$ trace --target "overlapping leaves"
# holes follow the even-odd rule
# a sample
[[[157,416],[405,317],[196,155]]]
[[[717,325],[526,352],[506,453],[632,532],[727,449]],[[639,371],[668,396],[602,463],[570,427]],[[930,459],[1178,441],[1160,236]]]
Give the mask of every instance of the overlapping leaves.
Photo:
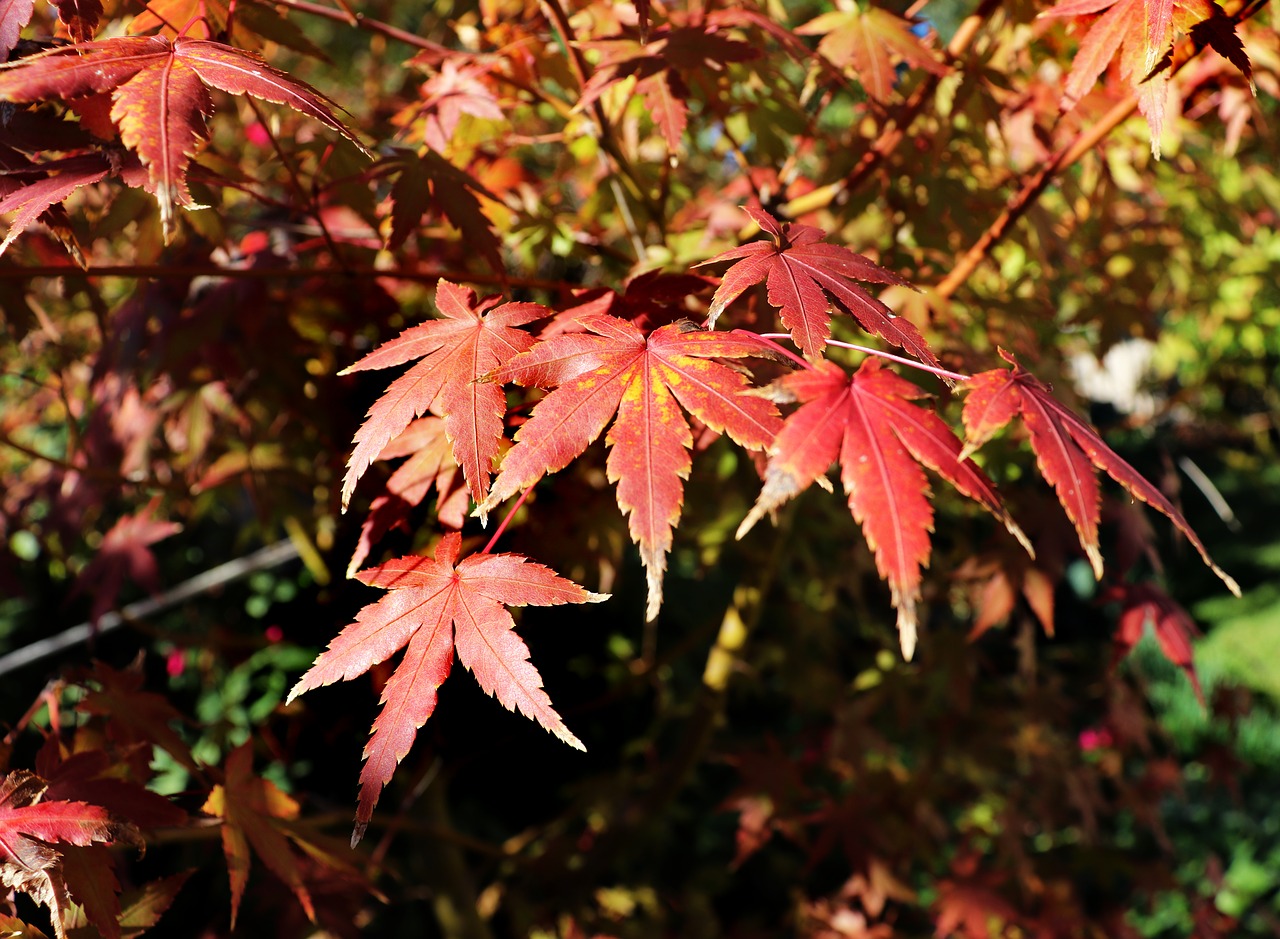
[[[763,345],[747,335],[704,332],[684,322],[664,326],[647,335],[633,323],[606,315],[586,315],[578,323],[588,332],[566,334],[536,345],[490,375],[491,380],[555,389],[542,400],[519,431],[488,497],[479,510],[484,512],[549,473],[562,469],[581,454],[614,419],[606,439],[610,450],[606,468],[609,480],[617,484],[617,504],[628,517],[631,537],[639,545],[648,580],[647,619],[656,618],[662,599],[662,582],[674,529],[681,515],[684,479],[690,474],[692,435],[682,407],[715,431],[725,432],[741,446],[759,450],[770,444],[779,422],[773,403],[741,394],[748,386],[742,374],[709,359],[761,355]]]
[[[980,469],[961,456],[961,443],[936,414],[911,402],[925,396],[918,387],[885,369],[880,359],[868,359],[851,379],[835,364],[823,361],[815,368],[786,376],[772,388],[775,398],[801,402],[772,443],[762,493],[737,532],[740,538],[764,514],[787,502],[824,475],[832,462],[838,460],[849,506],[875,556],[877,569],[890,586],[904,655],[910,660],[916,646],[917,612],[922,573],[929,560],[933,522],[928,485],[922,466],[930,468],[996,516],[1030,550],[1030,546]]]
[[[48,50],[0,67],[0,101],[19,103],[78,99],[93,95],[111,94],[110,119],[118,128],[125,146],[136,153],[148,170],[151,185],[159,204],[166,237],[173,231],[175,207],[192,204],[186,178],[191,161],[207,138],[207,120],[214,107],[208,88],[234,95],[247,95],[287,106],[323,123],[361,146],[355,136],[335,117],[326,98],[312,88],[265,63],[258,55],[208,40],[151,36],[114,38]]]

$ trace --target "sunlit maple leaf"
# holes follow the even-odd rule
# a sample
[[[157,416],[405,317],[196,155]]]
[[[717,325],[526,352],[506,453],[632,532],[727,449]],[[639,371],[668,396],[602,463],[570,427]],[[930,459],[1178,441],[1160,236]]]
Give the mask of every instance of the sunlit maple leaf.
[[[476,381],[534,344],[533,336],[515,327],[549,316],[553,311],[534,303],[500,303],[496,296],[477,301],[473,291],[440,279],[435,304],[444,318],[412,327],[344,370],[341,374],[392,367],[418,359],[422,360],[389,387],[370,409],[365,422],[357,432],[342,490],[342,502],[345,509],[361,475],[389,442],[408,427],[411,421],[433,407],[445,415],[445,428],[475,501],[485,503],[494,459],[498,452],[505,411],[505,397],[500,386]]]
[[[997,517],[1030,550],[1030,544],[1006,511],[988,478],[971,462],[960,458],[961,443],[935,413],[911,403],[926,395],[920,388],[884,368],[881,359],[867,359],[851,379],[835,364],[823,361],[816,368],[787,375],[772,386],[777,398],[802,402],[801,407],[789,416],[772,444],[762,493],[737,532],[741,538],[763,515],[790,500],[824,475],[838,458],[849,506],[875,556],[878,572],[890,585],[904,657],[911,659],[915,649],[922,570],[929,562],[933,522],[928,483],[922,467],[929,467]]]
[[[664,326],[647,335],[632,323],[605,315],[587,315],[578,320],[587,333],[566,334],[538,344],[490,376],[493,381],[554,388],[535,408],[516,434],[516,444],[505,457],[489,498],[480,508],[486,511],[548,473],[564,468],[593,442],[616,414],[606,439],[610,450],[606,466],[609,480],[617,484],[617,502],[628,518],[631,537],[639,546],[648,581],[647,619],[655,619],[661,605],[663,573],[683,501],[683,482],[690,472],[692,435],[681,406],[715,431],[727,433],[738,445],[761,450],[771,442],[780,421],[773,403],[740,393],[748,388],[744,375],[710,359],[764,355],[764,345],[744,334],[705,332],[685,322]]]
[[[63,916],[71,908],[63,868],[63,855],[52,845],[60,843],[77,846],[123,842],[139,845],[140,839],[131,827],[112,818],[105,808],[80,801],[43,800],[48,785],[43,779],[27,771],[17,770],[0,779],[0,880],[6,887],[26,893],[50,910],[55,935],[64,937]]]
[[[224,783],[214,786],[200,811],[224,820],[221,830],[231,889],[231,925],[233,930],[249,876],[252,851],[294,893],[310,920],[315,921],[314,906],[286,832],[278,823],[296,818],[299,812],[299,804],[270,781],[254,774],[252,770],[252,742],[247,742],[231,752],[226,759]]]
[[[735,259],[713,297],[709,313],[709,325],[713,326],[726,307],[747,289],[763,280],[767,285],[769,302],[781,310],[781,319],[798,346],[809,356],[820,355],[830,337],[830,313],[832,301],[855,318],[865,330],[912,353],[926,363],[940,364],[916,328],[909,321],[899,316],[852,281],[905,285],[908,281],[846,248],[823,241],[824,234],[820,229],[796,223],[782,223],[760,208],[746,206],[745,210],[772,240],[752,242],[702,262],[702,266]]]
[[[418,731],[435,709],[438,689],[451,669],[454,651],[483,689],[508,709],[522,713],[571,746],[585,749],[555,712],[506,606],[555,605],[604,601],[608,595],[591,593],[547,568],[514,554],[477,554],[458,560],[462,537],[450,532],[438,543],[434,558],[406,557],[360,572],[360,581],[390,591],[385,597],[361,610],[355,622],[342,630],[288,694],[290,701],[308,690],[355,678],[407,646],[404,656],[382,691],[380,712],[367,745],[352,846],[363,836],[381,791],[411,747]]]
[[[157,504],[153,502],[142,510],[117,521],[105,535],[94,557],[78,576],[71,597],[86,592],[92,595],[91,622],[95,624],[107,612],[113,608],[126,578],[138,584],[153,594],[160,590],[159,575],[156,558],[150,546],[181,531],[181,525],[153,517]]]
[[[213,108],[209,87],[234,95],[245,94],[292,108],[339,132],[363,149],[353,134],[333,115],[328,100],[317,91],[274,68],[255,54],[206,40],[151,36],[114,38],[49,50],[0,67],[0,101],[29,103],[111,92],[113,103],[111,115],[125,145],[135,152],[149,171],[152,187],[160,207],[162,223],[167,239],[173,231],[174,207],[192,204],[186,180],[190,162],[207,138],[207,119]]]
[[[34,8],[34,0],[0,0],[0,61],[7,59],[9,53],[17,46],[22,28],[30,21]]]
[[[1153,154],[1158,157],[1167,95],[1169,54],[1176,32],[1190,33],[1199,45],[1210,45],[1251,78],[1251,66],[1235,31],[1234,21],[1212,0],[1066,0],[1039,15],[1046,17],[1068,18],[1103,14],[1094,21],[1081,42],[1064,87],[1062,106],[1065,111],[1075,106],[1091,89],[1117,53],[1121,79],[1133,89],[1151,130]]]
[[[698,25],[664,27],[651,31],[647,39],[613,38],[584,42],[582,46],[601,52],[601,61],[583,89],[578,108],[588,107],[610,88],[625,78],[636,79],[635,91],[644,98],[647,111],[662,135],[670,152],[677,153],[687,122],[689,81],[702,74],[722,71],[726,63],[749,61],[761,53],[749,44],[733,38],[704,22]]]
[[[441,70],[424,83],[418,91],[423,101],[412,106],[396,118],[398,123],[405,124],[407,116],[424,119],[423,141],[434,151],[443,151],[447,149],[463,113],[486,120],[501,121],[505,115],[494,93],[481,79],[492,70],[484,65],[472,64],[460,66],[453,59],[446,59],[441,65]]]
[[[910,23],[882,8],[871,6],[860,6],[850,10],[841,9],[822,14],[795,29],[799,35],[821,35],[818,50],[840,68],[852,66],[868,96],[882,104],[891,101],[897,80],[895,58],[939,76],[947,74],[948,69],[912,32]]]
[[[1114,639],[1116,658],[1121,658],[1128,654],[1146,634],[1149,626],[1164,655],[1187,675],[1198,698],[1204,703],[1203,692],[1194,667],[1192,642],[1199,632],[1189,614],[1161,589],[1151,583],[1137,584],[1121,584],[1108,591],[1104,599],[1121,602],[1121,610]]]
[[[1100,496],[1095,467],[1104,471],[1132,495],[1166,515],[1199,552],[1204,561],[1234,594],[1241,595],[1237,583],[1211,560],[1203,543],[1169,500],[1104,443],[1095,430],[1053,397],[1051,389],[1024,369],[1010,353],[1000,349],[1001,357],[1013,366],[1012,370],[998,369],[977,374],[967,383],[969,391],[962,414],[967,438],[965,453],[972,453],[1015,417],[1020,415],[1027,430],[1042,475],[1052,485],[1077,534],[1098,580],[1103,576],[1103,562],[1098,542]]]
[[[437,492],[436,506],[437,520],[446,527],[459,529],[463,526],[469,506],[469,494],[453,456],[443,419],[433,415],[415,420],[383,449],[377,460],[389,460],[408,457],[388,478],[385,492],[374,499],[362,524],[359,542],[348,564],[347,577],[353,577],[366,560],[373,544],[393,528],[404,527],[409,517],[409,510],[421,503],[433,488]]]
[[[562,333],[581,331],[580,319],[588,315],[605,314],[629,321],[642,329],[650,330],[693,316],[690,298],[715,286],[715,280],[705,276],[689,274],[670,274],[654,270],[638,275],[627,282],[622,292],[603,287],[586,289],[575,293],[576,304],[559,311],[541,332],[539,338],[545,340]]]
[[[59,204],[81,187],[99,182],[109,174],[111,169],[107,160],[95,154],[75,156],[43,163],[35,163],[0,144],[0,215],[14,213],[0,248],[1,255],[19,235],[34,223],[41,222],[54,231],[80,266],[84,266],[84,259],[71,231],[66,213]]]

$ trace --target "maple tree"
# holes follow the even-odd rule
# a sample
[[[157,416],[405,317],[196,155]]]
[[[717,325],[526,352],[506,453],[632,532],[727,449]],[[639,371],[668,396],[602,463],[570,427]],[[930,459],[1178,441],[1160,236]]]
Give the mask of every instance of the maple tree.
[[[49,684],[15,685],[12,728],[0,750],[0,880],[46,908],[53,935],[422,932],[411,883],[426,883],[438,935],[802,934],[808,936],[1154,935],[1187,867],[1171,846],[1166,805],[1207,764],[1223,787],[1249,785],[1236,672],[1200,668],[1196,617],[1229,594],[1262,604],[1265,564],[1226,538],[1236,475],[1273,451],[1277,346],[1274,140],[1280,40],[1264,1],[1153,0],[718,3],[496,0],[439,4],[237,0],[0,0],[0,590],[0,635],[32,643],[0,666],[31,677],[36,657],[88,640]],[[1270,922],[1266,898],[1246,900],[1216,854],[1178,923],[1209,936]],[[1087,390],[1082,362],[1141,340],[1154,344],[1159,402]],[[1219,737],[1177,753],[1152,674],[1195,701]],[[8,905],[2,928],[36,936],[29,906]],[[455,654],[496,709],[450,674]],[[83,613],[84,627],[48,639],[48,624]],[[339,830],[359,776],[350,850]]]

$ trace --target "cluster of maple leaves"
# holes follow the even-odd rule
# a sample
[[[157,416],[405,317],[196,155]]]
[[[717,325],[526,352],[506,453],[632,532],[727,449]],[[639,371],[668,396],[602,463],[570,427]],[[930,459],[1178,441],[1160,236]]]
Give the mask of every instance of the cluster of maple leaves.
[[[863,286],[909,286],[906,278],[746,198],[746,243],[701,262],[722,274],[641,274],[626,286],[552,306],[488,296],[440,278],[433,303],[440,317],[409,328],[348,367],[343,374],[412,365],[378,397],[356,435],[340,493],[344,509],[372,464],[403,459],[368,506],[348,572],[385,592],[337,636],[294,687],[290,697],[366,673],[402,651],[367,744],[353,843],[361,839],[382,791],[432,713],[455,653],[485,691],[574,747],[583,746],[553,708],[508,607],[598,602],[606,600],[526,557],[490,550],[539,480],[566,469],[604,435],[607,474],[647,575],[646,619],[656,619],[694,457],[717,434],[760,456],[762,488],[737,537],[815,484],[825,488],[832,463],[896,610],[902,652],[914,655],[934,523],[927,470],[985,509],[1032,555],[1032,545],[973,455],[1017,417],[1042,475],[1055,492],[1098,579],[1104,575],[1099,536],[1099,470],[1172,521],[1231,590],[1238,592],[1175,507],[1015,358],[974,376],[951,371],[918,326]],[[210,37],[229,27],[229,13],[211,3],[195,39],[186,23],[148,13],[132,21],[129,35],[96,40],[102,9],[91,4],[54,3],[71,44],[42,48],[20,38],[35,0],[0,3],[0,122],[0,214],[12,215],[0,252],[41,222],[79,264],[88,263],[62,203],[74,192],[111,178],[154,195],[165,241],[177,237],[181,208],[195,208],[191,182],[216,188],[227,181],[194,161],[206,143],[216,92],[286,105],[371,155],[323,95],[248,51]],[[691,100],[712,107],[723,68],[761,55],[743,31],[769,36],[799,57],[813,54],[800,36],[816,37],[821,71],[835,85],[856,81],[877,106],[893,101],[900,66],[940,78],[952,68],[900,18],[878,7],[839,8],[787,30],[756,9],[733,5],[696,15],[672,9],[660,24],[642,2],[614,36],[574,44],[570,59],[580,75],[574,113],[604,115],[605,100],[624,85],[641,98],[673,161],[687,132]],[[141,827],[176,824],[134,779],[128,793],[139,805],[84,794],[113,764],[63,751],[55,733],[32,774],[14,770],[0,786],[0,801],[20,838],[5,862],[5,882],[51,907],[59,935],[81,916],[108,935],[121,934],[122,910],[86,898],[115,895],[109,864],[93,846],[134,841]],[[370,186],[392,178],[386,246],[400,250],[429,216],[450,220],[494,271],[503,272],[502,246],[481,206],[501,202],[475,168],[464,172],[442,156],[462,117],[500,118],[496,79],[516,87],[537,83],[536,64],[511,56],[501,77],[494,56],[425,50],[412,64],[435,71],[395,124],[422,125],[423,153],[386,147],[360,176]],[[1214,48],[1249,78],[1252,69],[1230,18],[1211,0],[1069,0],[1043,12],[1048,18],[1093,17],[1062,92],[1064,109],[1081,102],[1109,66],[1137,96],[1158,154],[1176,34]],[[223,780],[210,785],[204,812],[222,819],[235,918],[253,851],[287,883],[310,916],[315,913],[290,842],[297,803],[251,771],[249,749],[230,755]],[[154,559],[143,547],[177,530],[147,510],[113,528],[83,582],[96,585],[94,618],[107,611],[123,579],[154,581]],[[1118,643],[1131,645],[1149,619],[1172,659],[1190,672],[1189,619],[1154,587],[1116,584],[1124,610]],[[435,555],[409,556],[364,568],[381,540],[434,492]],[[877,343],[852,373],[830,357],[833,312],[847,316]],[[963,392],[962,437],[909,374],[934,375],[941,393]],[[464,555],[462,533],[474,515],[483,524],[507,507],[486,547]],[[775,311],[785,333],[729,328],[738,313]],[[183,762],[182,742],[153,715],[148,736]],[[182,882],[155,884],[139,903],[158,911]]]

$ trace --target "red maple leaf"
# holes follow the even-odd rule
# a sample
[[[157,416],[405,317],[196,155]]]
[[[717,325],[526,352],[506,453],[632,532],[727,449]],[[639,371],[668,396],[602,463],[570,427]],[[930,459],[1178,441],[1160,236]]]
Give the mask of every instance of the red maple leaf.
[[[897,614],[903,655],[910,660],[916,644],[916,603],[919,598],[923,567],[929,562],[933,516],[928,485],[922,466],[927,466],[1000,519],[1030,553],[1030,544],[1005,510],[989,479],[971,462],[961,458],[961,442],[935,413],[910,403],[926,394],[916,386],[886,369],[880,359],[867,359],[851,379],[837,366],[825,360],[812,369],[787,375],[772,386],[778,398],[803,402],[788,419],[772,444],[762,493],[737,532],[741,538],[761,516],[796,496],[824,474],[837,458],[849,506],[875,556],[878,572],[889,584]]]
[[[422,359],[389,387],[370,409],[365,422],[357,432],[342,490],[342,504],[346,508],[359,478],[387,444],[430,408],[445,414],[445,428],[474,499],[485,504],[493,462],[502,436],[505,397],[500,386],[476,381],[535,343],[531,335],[515,327],[549,316],[553,311],[534,303],[499,303],[496,295],[477,302],[473,291],[440,279],[435,304],[444,318],[409,328],[341,373],[386,368]]]
[[[1241,594],[1237,583],[1211,560],[1204,545],[1170,501],[1100,439],[1096,431],[1053,397],[1051,389],[1024,369],[1011,354],[1001,349],[1000,356],[1014,367],[1010,370],[996,369],[974,376],[968,383],[969,390],[962,414],[967,437],[966,454],[976,450],[1018,414],[1027,428],[1042,476],[1052,485],[1085,550],[1098,580],[1103,576],[1103,562],[1098,543],[1100,495],[1095,467],[1104,471],[1132,495],[1166,515],[1199,552],[1204,561],[1237,597]]]
[[[749,386],[741,373],[707,359],[744,357],[766,353],[762,344],[747,334],[705,332],[685,322],[664,326],[647,335],[631,322],[604,315],[587,315],[578,321],[587,332],[561,335],[533,347],[490,376],[493,381],[554,388],[535,408],[516,434],[516,444],[507,454],[489,497],[479,510],[487,510],[549,473],[564,468],[591,444],[617,414],[606,440],[610,450],[606,468],[609,480],[617,484],[617,504],[628,517],[632,539],[639,545],[648,580],[647,618],[655,619],[661,604],[663,574],[683,500],[683,481],[690,472],[693,437],[681,406],[715,431],[727,433],[738,445],[761,450],[771,442],[780,421],[773,403],[741,393]]]
[[[299,812],[299,804],[270,781],[256,775],[252,772],[252,743],[248,742],[227,755],[225,782],[213,787],[201,811],[224,820],[221,831],[231,888],[231,925],[233,930],[250,871],[250,848],[291,889],[311,921],[315,923],[315,910],[296,857],[289,845],[289,839],[278,823],[296,818]]]
[[[460,66],[454,59],[446,59],[441,65],[441,70],[418,89],[423,101],[409,107],[396,118],[396,123],[403,125],[420,118],[424,120],[423,141],[434,151],[446,151],[463,114],[487,120],[500,121],[504,118],[503,110],[492,90],[482,81],[492,70],[489,66],[475,63]]]
[[[148,167],[167,240],[173,231],[173,207],[191,204],[186,179],[190,162],[207,137],[207,118],[214,108],[208,87],[234,95],[248,95],[290,107],[338,131],[362,149],[362,145],[333,114],[324,95],[272,67],[255,54],[206,40],[152,36],[144,37],[119,37],[48,50],[0,67],[0,101],[29,103],[111,92],[113,103],[110,115],[125,145]]]
[[[1122,607],[1114,639],[1116,660],[1128,654],[1144,636],[1149,625],[1164,655],[1186,674],[1202,704],[1204,700],[1203,692],[1194,668],[1192,640],[1200,633],[1190,615],[1161,589],[1152,584],[1121,584],[1107,593],[1106,599],[1119,601]]]
[[[647,111],[664,138],[670,152],[677,153],[687,123],[689,80],[722,71],[725,63],[748,61],[759,57],[759,50],[720,31],[713,25],[705,22],[697,25],[667,26],[651,31],[647,37],[634,39],[625,37],[582,42],[582,46],[600,52],[602,57],[597,69],[583,88],[578,108],[586,108],[597,100],[607,89],[628,77],[636,78],[635,92],[644,98]],[[716,95],[705,95],[703,101],[717,101]]]
[[[159,576],[156,558],[149,546],[180,531],[181,524],[152,518],[157,503],[153,502],[138,513],[120,518],[105,535],[94,557],[78,576],[71,597],[87,592],[92,596],[90,620],[94,624],[114,606],[126,578],[138,584],[153,594],[159,591]]]
[[[363,836],[381,791],[413,744],[417,732],[435,710],[438,689],[451,669],[454,650],[482,687],[508,709],[522,713],[574,748],[585,749],[556,713],[505,606],[554,605],[604,601],[608,596],[592,593],[547,568],[514,554],[477,554],[458,560],[462,536],[450,532],[438,543],[434,558],[406,557],[358,573],[361,582],[390,590],[384,598],[360,610],[356,622],[344,628],[291,690],[288,701],[313,688],[353,679],[407,646],[404,657],[382,691],[380,712],[367,745],[352,846]]]
[[[85,263],[69,225],[69,218],[59,204],[78,188],[101,181],[111,172],[107,159],[95,154],[69,157],[43,163],[34,163],[16,151],[0,145],[0,215],[15,213],[0,247],[1,255],[24,230],[39,220],[56,233],[74,259],[83,267]]]
[[[64,855],[51,845],[57,843],[78,846],[124,842],[139,844],[140,839],[133,827],[112,819],[106,808],[78,801],[43,800],[48,785],[43,779],[27,771],[17,770],[0,779],[0,880],[6,887],[27,893],[39,903],[49,908],[55,932],[59,939],[64,937],[63,914],[71,907],[63,867]]]
[[[1209,45],[1235,64],[1249,78],[1251,74],[1250,64],[1234,28],[1234,23],[1213,0],[1065,0],[1040,16],[1062,18],[1089,16],[1100,13],[1083,38],[1064,87],[1062,107],[1065,111],[1075,106],[1091,89],[1118,51],[1120,78],[1132,88],[1151,130],[1153,153],[1158,157],[1167,96],[1169,53],[1176,32],[1190,33],[1199,45]]]
[[[101,20],[103,12],[103,0],[50,0],[58,12],[59,19],[67,26],[69,35],[77,43],[83,43],[94,35]]]
[[[709,312],[709,323],[711,327],[729,304],[750,287],[765,280],[770,304],[781,309],[781,318],[797,345],[809,356],[820,355],[829,340],[831,300],[854,317],[865,330],[935,366],[941,364],[913,325],[895,313],[852,281],[905,285],[908,281],[848,249],[823,241],[825,233],[816,227],[794,223],[782,223],[760,208],[747,206],[745,210],[772,240],[749,243],[703,262],[699,266],[737,259],[714,294]]]
[[[469,173],[455,166],[438,153],[427,150],[420,154],[405,150],[401,150],[370,167],[367,176],[371,179],[399,172],[391,189],[391,228],[387,240],[388,249],[397,250],[415,230],[425,215],[432,213],[442,216],[460,232],[468,246],[481,252],[494,271],[502,271],[501,243],[482,207],[481,196],[497,204],[502,201]]]
[[[836,10],[823,14],[795,29],[798,35],[822,35],[818,50],[840,68],[852,66],[868,96],[882,104],[890,101],[898,81],[895,57],[935,75],[944,75],[949,71],[911,30],[911,23],[879,7],[868,6],[849,10]]]
[[[9,53],[17,46],[22,28],[30,21],[34,8],[34,0],[0,0],[0,61],[7,59]]]

